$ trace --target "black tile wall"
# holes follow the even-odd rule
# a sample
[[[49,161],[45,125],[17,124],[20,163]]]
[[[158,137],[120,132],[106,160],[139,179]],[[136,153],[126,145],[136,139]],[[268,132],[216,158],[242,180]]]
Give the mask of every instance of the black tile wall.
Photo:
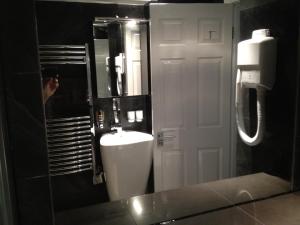
[[[112,98],[103,98],[99,99],[95,99],[94,102],[94,109],[95,113],[100,110],[102,110],[104,114],[103,127],[103,129],[98,129],[98,133],[101,135],[106,132],[109,132],[111,127],[113,124],[114,123],[113,108]],[[97,118],[96,119],[97,121]]]
[[[121,98],[121,117],[122,127],[126,130],[134,130],[151,133],[152,132],[151,111],[151,96],[131,96],[129,97]],[[127,113],[129,111],[136,111],[138,110],[142,110],[143,114],[143,119],[140,123],[136,121],[132,123],[128,122],[128,118]]]
[[[16,16],[7,17],[11,23],[10,27],[5,30],[5,34],[6,40],[3,44],[3,66],[5,87],[7,96],[6,97],[7,105],[10,142],[12,144],[11,149],[14,155],[15,173],[17,177],[28,177],[39,176],[47,174],[47,161],[45,161],[47,154],[44,120],[44,112],[41,93],[41,80],[39,72],[39,65],[37,55],[37,46],[36,31],[32,25],[35,24],[34,16],[34,5],[27,3],[23,10],[25,14],[31,12],[32,15],[22,20],[22,13],[18,14],[20,18]],[[26,42],[17,42],[19,38],[17,37],[18,33],[17,29],[12,29],[13,25],[20,26],[24,29],[27,27],[26,35],[28,32]],[[13,20],[10,20],[11,17],[17,17]],[[31,63],[27,62],[29,56]],[[19,23],[23,20],[23,24]]]
[[[13,168],[11,160],[11,154],[9,154],[9,146],[7,126],[5,93],[4,86],[3,78],[3,74],[1,68],[1,62],[0,65],[0,178],[1,176],[0,183],[1,191],[0,195],[2,207],[0,211],[0,224],[14,224],[16,219],[15,198],[15,192],[13,176],[12,168]]]
[[[51,181],[52,185],[53,197],[54,208],[55,212],[58,212],[69,209],[77,208],[98,203],[107,202],[108,200],[108,196],[106,186],[102,184],[94,185],[92,177],[93,176],[92,171],[87,171],[82,173],[67,175],[69,176],[60,176],[52,177]]]
[[[53,224],[51,195],[50,186],[50,179],[48,173],[47,148],[44,118],[44,107],[42,101],[42,92],[39,62],[38,57],[35,12],[35,8],[34,1],[24,1],[18,0],[13,2],[7,0],[1,4],[1,40],[0,44],[1,54],[1,73],[3,82],[6,108],[7,128],[7,132],[9,141],[8,158],[12,162],[15,187],[15,197],[17,205],[18,223],[24,225],[43,224],[47,225]]]
[[[80,3],[46,2],[39,1],[36,3],[37,11],[38,35],[41,44],[55,44],[59,43],[64,44],[80,44],[92,42],[93,38],[93,29],[92,25],[95,17],[114,17],[118,15],[122,17],[127,16],[137,18],[143,18],[145,13],[143,6],[133,6],[110,4],[95,4],[91,3],[87,4]]]
[[[247,155],[252,165],[250,173],[257,172],[264,172],[284,178],[287,180],[291,180],[291,169],[293,145],[293,136],[295,121],[294,122],[296,94],[297,61],[298,13],[296,5],[296,1],[291,0],[285,1],[276,0],[272,1],[265,1],[265,4],[261,4],[256,7],[246,9],[241,11],[240,16],[240,20],[241,40],[250,39],[252,30],[264,28],[270,28],[272,37],[273,35],[278,40],[277,63],[277,68],[275,85],[271,91],[267,91],[266,96],[266,130],[263,142],[257,146],[250,148],[250,154]],[[250,114],[252,130],[256,130],[255,96],[250,92]],[[249,147],[242,145],[237,151],[249,152]],[[259,2],[253,1],[253,5],[257,4]],[[241,8],[243,8],[243,1],[241,1]]]
[[[9,95],[7,99],[9,114],[8,114],[11,144],[14,160],[15,177],[32,177],[44,175],[45,177],[48,173],[48,164],[45,131],[43,121],[44,113],[43,115],[40,81],[40,75],[35,73],[33,74],[19,74],[12,76],[13,85],[10,90],[14,93],[14,96]]]
[[[8,12],[12,13],[5,18],[5,23],[3,27],[3,31],[7,34],[9,34],[9,38],[5,39],[5,43],[4,47],[5,57],[12,62],[8,65],[5,67],[9,66],[12,72],[16,73],[20,72],[24,73],[29,72],[34,72],[39,73],[39,68],[37,58],[37,46],[32,44],[37,42],[36,32],[30,32],[36,30],[35,14],[33,14],[33,7],[34,9],[33,1],[29,1],[27,5],[16,7],[17,2],[13,5],[7,7],[11,7]]]
[[[42,176],[44,177],[28,178],[21,178],[16,180],[17,192],[18,196],[19,218],[20,224],[29,225],[52,225],[53,215],[51,197],[49,185],[49,176]]]
[[[295,145],[294,161],[293,168],[293,189],[296,190],[300,190],[300,137],[298,136],[297,138],[296,136]],[[299,119],[299,112],[297,118]],[[298,132],[296,133],[299,133],[299,128],[298,126]]]
[[[298,78],[297,82],[298,86],[297,93],[297,102],[296,106],[297,108],[296,119],[295,138],[294,146],[293,171],[293,189],[296,190],[300,190],[300,104],[299,100],[300,88],[300,68],[299,59],[297,65],[298,70],[297,72]],[[298,60],[300,56],[300,38],[298,38]],[[300,32],[300,17],[298,17],[298,29]],[[298,4],[298,12],[300,12],[300,4]]]
[[[121,120],[121,125],[124,130],[132,130],[150,133],[152,132],[151,111],[151,96],[146,95],[144,96],[136,96],[120,97],[120,114],[119,116]],[[111,131],[111,127],[116,126],[114,121],[113,110],[112,98],[104,98],[100,99],[96,99],[94,103],[94,110],[96,111],[103,110],[104,114],[104,129],[98,129],[98,133],[99,132],[101,136],[103,133]],[[136,122],[136,121],[132,123],[128,122],[127,111],[136,111],[141,109],[143,112],[143,120],[140,122]]]

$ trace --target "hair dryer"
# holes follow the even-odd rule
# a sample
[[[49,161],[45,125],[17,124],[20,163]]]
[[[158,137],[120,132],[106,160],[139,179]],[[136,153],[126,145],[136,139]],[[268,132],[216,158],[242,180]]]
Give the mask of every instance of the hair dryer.
[[[275,81],[276,57],[276,40],[272,37],[270,37],[270,33],[268,29],[261,29],[252,31],[252,38],[248,40],[243,41],[238,44],[236,88],[236,114],[237,126],[239,134],[244,143],[251,146],[255,146],[261,142],[263,138],[265,127],[265,90],[271,90]],[[246,133],[243,115],[244,99],[245,91],[250,88],[256,89],[257,97],[257,129],[255,134],[252,138]]]

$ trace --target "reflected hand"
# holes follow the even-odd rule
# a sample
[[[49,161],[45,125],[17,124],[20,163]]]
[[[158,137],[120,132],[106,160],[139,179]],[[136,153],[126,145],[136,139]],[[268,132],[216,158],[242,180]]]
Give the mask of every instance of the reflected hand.
[[[44,105],[50,97],[54,94],[59,86],[59,83],[57,78],[50,78],[46,83],[43,89],[43,97]]]

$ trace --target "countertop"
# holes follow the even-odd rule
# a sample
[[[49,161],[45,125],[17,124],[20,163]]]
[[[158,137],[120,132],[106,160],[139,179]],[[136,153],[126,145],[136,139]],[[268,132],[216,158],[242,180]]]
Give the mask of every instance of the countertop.
[[[300,212],[300,194],[296,193],[287,194],[290,190],[290,183],[276,177],[263,173],[249,175],[227,179],[165,191],[134,197],[118,201],[104,203],[56,213],[56,225],[104,225],[108,224],[129,225],[144,225],[164,223],[197,225],[202,224],[207,225],[224,224],[222,225],[239,224],[247,225],[252,224],[280,225],[300,224],[299,218],[297,223],[278,223],[280,219],[285,218],[284,213],[288,214],[290,219],[295,213],[295,218]],[[267,214],[273,214],[274,210],[279,219],[274,221],[269,218]],[[288,203],[297,203],[299,207],[294,207],[290,206],[292,210],[288,210]],[[286,207],[281,211],[282,204],[281,201],[285,203]],[[270,211],[267,207],[271,207]]]

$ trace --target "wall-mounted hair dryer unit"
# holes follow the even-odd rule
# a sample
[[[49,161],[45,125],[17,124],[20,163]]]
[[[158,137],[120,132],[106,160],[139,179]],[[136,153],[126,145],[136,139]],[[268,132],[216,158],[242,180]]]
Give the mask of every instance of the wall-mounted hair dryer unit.
[[[241,138],[247,145],[254,146],[260,143],[263,138],[265,127],[265,114],[264,110],[265,90],[271,90],[275,81],[276,57],[276,40],[272,37],[270,37],[270,33],[268,29],[261,29],[252,31],[252,38],[241,42],[238,45],[237,71],[236,86],[236,116],[238,131]],[[251,137],[246,133],[243,114],[245,91],[250,88],[256,89],[257,97],[257,130],[255,135]]]

